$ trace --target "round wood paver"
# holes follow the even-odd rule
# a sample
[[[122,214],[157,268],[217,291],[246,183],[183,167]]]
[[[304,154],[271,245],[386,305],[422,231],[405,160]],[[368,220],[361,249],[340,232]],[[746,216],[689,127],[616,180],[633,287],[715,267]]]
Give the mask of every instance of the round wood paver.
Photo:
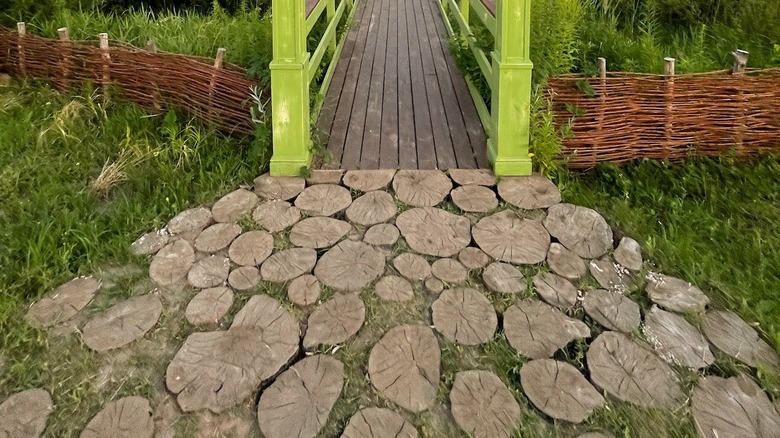
[[[315,304],[319,298],[320,294],[320,284],[318,279],[313,275],[306,274],[296,278],[289,283],[288,290],[288,297],[292,303],[300,307],[304,307]]]
[[[352,198],[350,192],[346,188],[336,185],[324,184],[322,185],[317,185],[306,188],[295,200],[295,205],[301,212],[310,216],[332,216],[344,210],[350,206],[352,202]]]
[[[234,295],[232,289],[225,287],[216,287],[203,290],[196,295],[189,303],[185,312],[185,316],[188,322],[193,325],[210,324],[216,324],[226,315],[232,306],[234,301]]]
[[[435,404],[440,374],[440,349],[434,332],[429,327],[418,325],[400,325],[389,330],[372,349],[369,358],[368,369],[371,382],[376,389],[391,401],[410,412],[419,413],[431,408]]]
[[[315,250],[308,248],[293,248],[275,253],[265,261],[261,267],[261,275],[264,280],[279,283],[288,281],[307,273],[311,272],[315,265],[317,260],[317,254]]]
[[[375,292],[382,300],[398,302],[411,300],[414,296],[414,291],[412,285],[404,278],[396,276],[385,276],[378,281],[375,287]]]
[[[152,411],[147,398],[132,396],[108,402],[102,410],[92,418],[80,436],[82,438],[101,438],[105,437],[120,438],[151,438],[154,434],[154,423],[152,419]]]
[[[393,188],[398,199],[407,204],[416,207],[433,207],[444,201],[452,188],[452,182],[443,172],[436,170],[402,170],[395,174],[393,181]]]
[[[510,204],[519,208],[531,210],[547,208],[561,202],[561,194],[556,185],[547,178],[535,173],[534,175],[521,177],[505,177],[501,179],[498,185],[498,190],[501,198]]]
[[[450,394],[451,409],[453,417],[458,426],[474,438],[509,438],[520,422],[521,416],[521,410],[519,405],[503,382],[494,374],[487,371],[472,370],[457,373]]]
[[[424,208],[414,208],[401,213],[396,220],[396,225],[411,249],[420,254],[442,257],[450,257],[456,254],[469,245],[471,241],[471,225],[468,219],[436,208],[426,207]]]
[[[555,352],[569,344],[572,340],[590,337],[591,333],[587,325],[581,321],[570,318],[558,310],[544,303],[537,301],[522,301],[512,306],[505,312],[503,325],[506,336],[511,346],[520,354],[532,359],[540,359],[552,357]]]
[[[57,287],[46,296],[31,306],[26,315],[26,320],[33,325],[45,328],[51,327],[69,320],[90,303],[100,288],[100,282],[93,277],[79,277]]]
[[[257,195],[266,200],[278,200],[287,201],[295,197],[305,189],[305,179],[297,177],[273,177],[268,174],[264,174],[254,180],[254,190]]]
[[[247,400],[263,382],[275,375],[298,351],[299,343],[299,323],[274,299],[266,295],[256,295],[251,298],[234,319],[230,329],[223,331],[193,333],[185,341],[168,367],[166,373],[166,386],[177,398],[178,404],[185,413],[205,409],[218,413]]]
[[[382,408],[369,407],[360,410],[351,417],[340,438],[418,438],[418,433],[414,426],[396,412],[389,409]]]
[[[195,263],[188,273],[188,280],[189,284],[196,288],[209,288],[219,286],[223,284],[227,281],[230,270],[230,259],[220,256],[209,256]]]
[[[547,256],[547,261],[552,271],[564,278],[571,280],[577,280],[586,274],[587,270],[586,262],[575,253],[567,249],[559,243],[555,242],[550,245]]]
[[[322,355],[315,355],[302,360],[280,375],[271,386],[264,390],[259,400],[257,414],[259,427],[266,438],[286,438],[290,437],[307,438],[314,438],[325,425],[331,410],[339,397],[344,384],[344,365],[333,357]]]
[[[360,297],[354,294],[338,294],[337,296],[326,302],[317,306],[308,319],[308,326],[302,345],[308,350],[314,349],[321,345],[337,345],[345,342],[359,331],[365,320],[365,306]]]
[[[122,347],[142,337],[155,326],[162,312],[162,303],[156,295],[147,294],[147,295],[133,297],[108,309],[107,311],[92,318],[83,328],[83,341],[90,349],[101,352]]]
[[[550,236],[540,222],[528,219],[522,219],[509,209],[481,219],[474,227],[473,232],[474,240],[483,251],[497,260],[515,264],[535,264],[543,262],[547,255],[550,244]]]
[[[582,423],[591,415],[593,411],[606,403],[602,396],[575,367],[567,363],[550,359],[532,360],[524,364],[520,370],[521,384],[525,393],[533,404],[541,411],[550,417],[575,423]]]
[[[328,184],[334,184],[339,185],[342,183],[343,171],[341,170],[317,169],[312,169],[309,175],[306,179],[307,185]]]
[[[643,259],[640,245],[633,239],[627,237],[623,237],[620,242],[614,253],[615,260],[621,265],[632,271],[636,272],[641,270],[643,263]]]
[[[28,437],[35,438],[41,436],[45,429],[48,416],[53,410],[53,402],[48,392],[42,389],[30,389],[12,395],[0,403],[0,436],[9,438],[18,437]]]
[[[231,261],[240,266],[259,266],[273,253],[274,247],[274,240],[272,235],[267,232],[266,231],[252,231],[242,234],[236,238],[230,246],[228,252]]]
[[[444,258],[435,261],[431,267],[431,271],[432,275],[445,283],[454,285],[464,283],[468,278],[468,271],[461,263],[454,259],[448,258]]]
[[[767,438],[772,437],[777,437],[780,430],[780,416],[765,393],[750,377],[742,375],[726,379],[715,376],[710,376],[700,379],[693,393],[691,407],[696,426],[700,436],[704,438],[747,437]]]
[[[428,293],[435,295],[439,294],[443,291],[445,286],[443,282],[437,278],[433,277],[429,277],[424,281],[424,286]]]
[[[533,279],[533,284],[536,291],[543,301],[558,308],[565,309],[573,307],[578,303],[578,290],[574,285],[564,278],[552,273],[540,273]]]
[[[645,323],[643,327],[643,333],[661,357],[669,363],[695,369],[704,368],[714,363],[715,359],[704,336],[681,316],[668,312],[663,311],[654,305],[645,316]]]
[[[732,311],[708,311],[702,321],[702,330],[709,341],[718,349],[730,356],[752,367],[756,367],[760,364],[775,368],[779,366],[777,353],[769,344],[760,338],[759,333]]]
[[[489,256],[480,249],[475,247],[467,247],[460,251],[458,255],[458,259],[463,266],[470,270],[479,269],[484,268],[490,261]]]
[[[660,274],[652,273],[648,275],[648,281],[646,287],[646,291],[652,301],[662,307],[672,311],[683,313],[691,312],[700,313],[704,312],[710,300],[701,290],[690,283],[680,279]]]
[[[631,285],[633,285],[633,280],[629,275],[629,271],[623,267],[614,263],[608,256],[602,257],[604,258],[591,260],[588,265],[589,272],[603,288],[612,291],[623,293],[627,293]]]
[[[453,202],[457,207],[466,212],[483,213],[488,212],[497,208],[499,203],[494,191],[489,188],[477,185],[468,185],[456,188],[450,194]]]
[[[295,225],[292,229],[289,238],[292,244],[299,247],[318,249],[331,247],[344,238],[351,231],[352,227],[348,222],[326,217],[315,217],[302,220]]]
[[[226,195],[217,201],[212,207],[212,215],[215,222],[228,223],[234,222],[244,216],[249,215],[259,202],[258,197],[253,193],[244,189],[238,189]]]
[[[389,185],[396,173],[396,170],[352,170],[345,173],[343,180],[344,185],[352,189],[363,192],[368,192],[386,189]]]
[[[163,229],[158,231],[150,232],[143,235],[131,244],[131,249],[135,255],[152,255],[156,253],[170,242],[170,235],[167,230]]]
[[[360,291],[382,275],[385,269],[386,258],[383,254],[364,242],[343,241],[331,249],[322,256],[314,269],[314,273],[322,284],[340,291],[351,292],[356,292]]]
[[[195,260],[195,254],[191,245],[186,240],[178,240],[166,246],[157,253],[150,264],[149,273],[151,279],[157,286],[165,289],[183,287],[186,282],[187,275]]]
[[[391,194],[383,191],[375,191],[364,194],[353,202],[346,210],[346,216],[349,221],[356,224],[364,226],[369,226],[389,221],[397,214],[398,208]]]
[[[377,224],[367,230],[363,239],[365,243],[377,246],[390,246],[395,244],[400,236],[400,231],[393,224]]]
[[[495,333],[497,326],[497,315],[490,301],[479,291],[469,288],[460,288],[444,291],[432,305],[432,317],[434,328],[451,341],[463,345],[478,345],[490,341]]]
[[[456,183],[462,186],[470,185],[493,186],[496,184],[496,178],[490,170],[484,169],[450,169],[448,173],[452,180]]]
[[[261,274],[259,269],[253,266],[242,266],[231,271],[228,278],[228,282],[231,287],[238,291],[248,291],[254,289],[261,283],[262,279]]]
[[[598,258],[605,254],[607,250],[612,248],[613,234],[611,229],[602,216],[592,209],[570,204],[557,204],[549,207],[547,217],[543,220],[544,225],[550,234],[559,240],[561,244],[582,258]]]
[[[241,233],[241,226],[231,223],[218,223],[205,229],[195,240],[195,249],[202,252],[209,253],[215,253],[227,248]]]
[[[275,200],[266,202],[258,206],[253,213],[253,219],[262,228],[272,233],[280,232],[292,226],[300,220],[301,214],[299,210],[288,202],[279,200]]]
[[[495,292],[507,294],[521,293],[527,289],[527,282],[522,273],[515,266],[505,263],[495,262],[487,266],[483,272],[482,277],[483,281],[489,289]]]
[[[604,332],[593,341],[587,353],[587,362],[591,378],[595,385],[621,400],[644,407],[671,408],[681,405],[686,398],[680,388],[678,379],[671,368],[648,348],[639,344],[624,334],[615,332]]]
[[[411,253],[404,253],[397,256],[393,261],[393,265],[398,272],[404,277],[411,281],[423,281],[431,276],[431,267],[425,258],[419,255]]]
[[[169,221],[166,228],[170,234],[175,235],[191,233],[198,233],[204,229],[213,222],[212,213],[210,209],[203,207],[198,207],[183,211]]]
[[[586,313],[597,322],[609,330],[613,330],[628,333],[638,328],[641,321],[640,308],[638,304],[624,295],[616,292],[600,289],[587,292],[583,299],[583,307]]]

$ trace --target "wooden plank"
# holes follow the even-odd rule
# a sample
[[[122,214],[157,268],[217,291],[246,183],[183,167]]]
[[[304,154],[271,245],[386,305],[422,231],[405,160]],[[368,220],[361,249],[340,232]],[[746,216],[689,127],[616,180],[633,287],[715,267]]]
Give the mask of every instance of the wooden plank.
[[[398,164],[400,168],[409,169],[418,169],[416,145],[415,122],[411,77],[409,32],[407,22],[407,3],[413,0],[398,0],[398,131]]]
[[[360,159],[360,169],[378,169],[380,158],[380,145],[382,130],[384,86],[385,82],[385,68],[387,56],[388,22],[389,11],[391,2],[387,0],[382,0],[381,8],[377,18],[377,42],[374,57],[374,63],[371,75],[369,92],[365,123],[363,127],[363,141]]]
[[[496,6],[496,0],[481,0],[483,5],[495,16]]]
[[[379,168],[386,169],[398,168],[399,138],[400,130],[398,113],[399,109],[398,76],[399,64],[398,60],[399,20],[399,6],[397,2],[390,9],[388,15],[388,31],[385,71],[384,92],[382,115],[382,129]]]
[[[416,146],[418,169],[437,169],[436,153],[426,86],[421,51],[421,44],[419,38],[418,6],[420,0],[407,0],[406,7],[409,42],[409,48],[410,68],[412,80],[413,110],[415,121]]]

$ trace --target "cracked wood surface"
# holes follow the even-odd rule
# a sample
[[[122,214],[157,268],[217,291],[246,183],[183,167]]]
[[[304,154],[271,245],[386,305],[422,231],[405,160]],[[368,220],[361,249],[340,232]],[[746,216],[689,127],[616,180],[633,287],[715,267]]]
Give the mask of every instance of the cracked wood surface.
[[[409,246],[417,253],[440,257],[452,257],[468,246],[471,241],[471,226],[468,219],[437,208],[425,207],[423,208],[414,208],[401,213],[396,220],[396,225]]]
[[[539,301],[522,301],[508,308],[504,315],[504,331],[511,346],[520,354],[532,359],[540,359],[552,357],[554,353],[576,339],[591,337],[590,328],[581,321],[570,318],[555,308]]]
[[[567,363],[549,359],[528,361],[520,370],[521,382],[524,391],[533,404],[540,410],[551,417],[575,423],[582,423],[590,416],[595,409],[604,405],[606,401],[601,395],[574,366]]]
[[[303,346],[308,350],[316,349],[320,345],[330,346],[343,343],[356,334],[362,326],[365,319],[366,310],[363,302],[358,295],[351,294],[338,295],[325,303],[318,305],[308,319],[308,324],[305,336],[303,340]]]
[[[509,438],[518,425],[521,417],[521,408],[505,384],[492,372],[472,370],[457,373],[450,395],[453,416],[459,427],[475,438]]]
[[[549,207],[547,217],[543,220],[544,225],[551,235],[559,240],[561,244],[582,258],[597,258],[603,256],[613,245],[613,232],[603,217],[594,210],[584,207],[567,204],[557,204]]]
[[[473,234],[474,240],[483,251],[495,259],[505,262],[516,264],[536,264],[544,261],[551,243],[550,236],[542,224],[538,221],[520,218],[517,214],[510,210],[506,210],[481,219],[473,228]]]
[[[142,337],[155,326],[160,317],[163,308],[162,303],[158,297],[151,294],[133,297],[112,307],[90,320],[83,328],[83,340],[90,349],[97,351],[105,351],[122,347]]]
[[[497,316],[492,304],[481,292],[470,288],[460,288],[444,291],[432,305],[432,317],[434,328],[451,341],[463,345],[477,345],[488,342],[492,339],[497,327]]]
[[[317,263],[314,273],[322,284],[340,291],[349,292],[359,292],[379,277],[384,272],[386,260],[384,255],[369,245],[361,242],[343,241],[324,254]]]

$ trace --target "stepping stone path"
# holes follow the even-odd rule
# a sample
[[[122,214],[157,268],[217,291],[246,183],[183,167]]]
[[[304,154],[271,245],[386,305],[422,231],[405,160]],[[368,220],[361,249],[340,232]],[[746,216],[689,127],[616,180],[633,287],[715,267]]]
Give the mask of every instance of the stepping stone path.
[[[553,306],[563,309],[572,308],[578,303],[578,290],[574,285],[564,278],[552,273],[541,273],[536,276],[533,281],[534,288],[542,300]]]
[[[363,240],[365,243],[377,246],[390,246],[396,243],[400,236],[400,231],[394,225],[388,224],[377,224],[368,229],[365,234]]]
[[[184,240],[178,240],[166,246],[158,252],[152,261],[149,270],[149,274],[152,281],[158,286],[164,289],[181,289],[186,283],[186,279],[190,269],[195,261],[195,254],[191,244]]]
[[[520,368],[521,384],[525,393],[533,404],[541,411],[553,418],[580,424],[587,419],[595,409],[605,404],[605,400],[602,396],[575,367],[570,364],[549,359],[529,361]]]
[[[46,428],[47,418],[54,408],[51,397],[48,392],[42,389],[30,389],[12,395],[0,403],[0,437],[40,437]]]
[[[604,289],[621,293],[627,293],[633,282],[629,276],[629,271],[621,266],[612,261],[608,256],[601,259],[595,259],[590,261],[588,267],[591,274]]]
[[[477,290],[468,288],[461,288],[444,291],[432,305],[432,318],[435,329],[450,341],[463,345],[478,345],[490,341],[495,333],[498,321],[494,308],[488,299]]]
[[[410,209],[400,214],[396,220],[396,225],[409,246],[414,251],[421,254],[442,257],[450,257],[456,254],[469,245],[471,238],[471,228],[469,220],[437,208],[426,207]]]
[[[198,288],[206,288],[215,287],[223,284],[227,280],[230,273],[230,261],[228,258],[214,255],[203,259],[195,263],[188,274],[188,281],[191,286]]]
[[[443,291],[445,287],[444,283],[440,280],[434,277],[430,277],[425,280],[424,284],[425,288],[430,294],[434,295],[438,295]]]
[[[643,332],[660,356],[669,363],[694,369],[704,368],[715,362],[715,358],[710,350],[708,342],[701,333],[681,316],[661,310],[657,306],[653,306],[650,311],[646,314]]]
[[[540,175],[534,175],[527,177],[514,177],[502,178],[498,185],[498,190],[501,197],[507,202],[516,207],[529,210],[547,208],[561,202],[561,194],[557,187],[548,179]]]
[[[334,184],[338,185],[342,183],[343,171],[339,170],[316,169],[311,171],[308,178],[306,178],[306,182],[308,185],[325,184]]]
[[[195,240],[195,249],[202,252],[209,253],[215,253],[227,248],[241,233],[241,229],[239,225],[230,223],[218,223],[205,229]]]
[[[272,235],[264,231],[250,231],[241,235],[235,239],[229,248],[228,254],[232,262],[240,266],[259,266],[273,253],[274,247],[274,240]]]
[[[757,367],[759,364],[777,369],[779,365],[777,353],[770,345],[760,338],[759,334],[748,324],[733,312],[725,311],[708,311],[702,321],[702,329],[705,335],[714,347],[732,357],[752,367]]]
[[[484,268],[490,262],[490,258],[481,249],[473,247],[467,247],[460,251],[458,255],[458,259],[463,266],[468,269],[471,270]]]
[[[268,231],[273,233],[280,232],[292,226],[301,219],[301,214],[299,210],[288,202],[279,200],[273,200],[262,204],[256,208],[252,215],[253,219],[259,226]]]
[[[700,379],[697,386],[694,390],[691,405],[696,426],[700,436],[706,438],[741,437],[751,437],[766,438],[778,436],[780,429],[780,416],[761,388],[750,378],[744,375],[740,375],[727,379],[715,376],[710,376]]]
[[[498,207],[499,203],[495,193],[490,189],[486,187],[476,185],[460,186],[452,191],[450,195],[454,204],[459,208],[465,212],[483,213],[488,212]]]
[[[148,233],[143,235],[130,245],[134,254],[139,255],[152,255],[156,253],[170,242],[170,235],[166,229]]]
[[[473,228],[473,239],[483,251],[495,259],[509,263],[518,264],[536,264],[544,261],[550,246],[550,236],[540,222],[528,219],[522,219],[509,209],[481,219]]]
[[[640,245],[633,239],[627,237],[623,237],[620,242],[614,253],[615,260],[621,265],[632,271],[636,272],[641,270],[643,263],[643,259]]]
[[[496,262],[490,265],[483,271],[482,278],[488,288],[495,292],[506,294],[512,294],[521,293],[525,291],[527,287],[527,282],[524,276],[515,266],[506,263]]]
[[[447,284],[460,284],[465,282],[468,277],[468,271],[459,261],[449,258],[436,260],[431,266],[431,271],[432,275]]]
[[[169,221],[166,228],[171,235],[186,235],[185,239],[190,240],[188,235],[194,234],[193,238],[213,222],[213,217],[210,209],[201,207],[186,210],[179,214]]]
[[[638,328],[641,322],[640,308],[638,304],[619,293],[600,289],[591,291],[585,294],[582,305],[586,313],[597,322],[609,330],[615,330],[627,333],[632,331]]]
[[[350,222],[364,226],[369,226],[389,221],[391,219],[396,216],[398,209],[394,199],[389,193],[382,191],[374,191],[366,194],[355,200],[346,210],[346,216]]]
[[[26,320],[31,324],[40,327],[46,328],[55,326],[71,319],[90,303],[100,288],[100,283],[95,277],[79,277],[56,288],[45,297],[31,306],[26,315]]]
[[[314,217],[298,222],[292,229],[289,238],[292,244],[299,247],[318,249],[331,247],[344,238],[351,231],[352,226],[347,222],[327,217]]]
[[[352,189],[363,192],[369,192],[377,190],[382,190],[388,187],[397,171],[393,170],[365,171],[358,170],[354,171],[347,171],[343,179],[344,185]]]
[[[186,309],[185,314],[187,320],[191,325],[212,324],[216,324],[227,314],[234,301],[234,294],[232,290],[226,287],[216,287],[201,291],[190,301]]]
[[[551,244],[547,256],[547,262],[553,272],[569,280],[576,280],[587,274],[587,267],[585,261],[576,254],[559,243],[556,242]]]
[[[101,352],[119,348],[141,338],[155,326],[161,315],[163,306],[159,298],[151,294],[131,298],[110,308],[106,311],[90,320],[83,328],[83,340],[90,349]]]
[[[339,244],[321,256],[314,271],[316,277],[325,285],[344,292],[359,292],[382,275],[385,269],[385,256],[371,246],[361,242],[345,241]]]
[[[395,268],[402,276],[411,281],[422,281],[428,278],[432,275],[430,266],[425,258],[419,255],[411,253],[403,253],[395,258],[393,261],[393,265]]]
[[[292,303],[300,307],[305,307],[315,304],[319,298],[321,289],[319,281],[314,275],[303,275],[291,281],[288,287],[288,297]]]
[[[350,192],[346,188],[335,185],[324,184],[307,187],[295,200],[295,206],[304,214],[311,216],[330,216],[343,211],[352,204],[352,198]]]
[[[408,301],[414,298],[414,291],[412,285],[404,278],[396,276],[387,276],[380,279],[375,286],[375,292],[383,301],[393,301],[397,302]]]
[[[271,177],[268,173],[259,177],[254,180],[254,190],[257,195],[266,200],[278,200],[287,201],[296,197],[305,189],[305,179],[296,177]]]
[[[389,409],[377,408],[363,408],[353,415],[350,419],[340,438],[418,438],[418,433],[414,426],[396,412]]]
[[[442,172],[435,170],[402,170],[397,172],[393,180],[393,189],[398,199],[402,202],[415,207],[433,207],[443,202],[452,189],[452,181]]]
[[[243,266],[237,268],[230,272],[228,279],[228,284],[234,289],[240,291],[246,291],[254,289],[261,283],[262,279],[261,274],[259,269],[253,266]]]
[[[135,396],[131,396],[115,401],[108,402],[104,408],[89,422],[80,436],[84,438],[101,438],[105,437],[120,438],[151,438],[154,434],[154,423],[152,419],[152,411],[147,399]]]
[[[648,277],[646,291],[652,301],[662,307],[672,311],[683,313],[703,313],[710,300],[702,291],[690,283],[680,279],[660,274],[651,274]]]
[[[257,195],[245,189],[239,189],[218,200],[213,206],[211,210],[214,221],[224,223],[228,223],[235,222],[242,217],[250,214],[257,205],[259,201]]]
[[[561,312],[546,304],[536,301],[523,301],[510,307],[504,314],[504,331],[510,344],[519,354],[532,359],[542,359],[551,357],[557,351],[576,339],[591,337],[590,328],[581,321],[570,318]]]
[[[308,319],[308,325],[302,345],[308,350],[314,349],[321,345],[334,345],[343,343],[356,334],[363,324],[366,311],[363,301],[356,295],[352,294],[336,295],[336,297],[318,306]]]
[[[264,280],[279,283],[288,281],[307,273],[311,272],[317,261],[317,254],[315,250],[307,248],[294,248],[275,253],[264,262],[261,267],[261,275]]]
[[[456,183],[462,186],[470,185],[493,186],[496,184],[496,178],[491,171],[484,169],[450,169],[448,172],[452,180]]]
[[[458,426],[474,438],[496,438],[509,437],[519,424],[521,417],[521,410],[519,405],[503,382],[492,372],[471,370],[457,373],[450,394],[453,417]]]
[[[544,225],[551,235],[559,240],[561,244],[582,258],[597,258],[603,255],[612,247],[613,239],[612,230],[602,216],[592,209],[570,204],[555,204],[548,209],[548,214],[544,221]]]
[[[285,438],[289,437],[314,438],[326,423],[331,410],[339,396],[344,385],[344,367],[342,363],[331,357],[323,355],[315,355],[302,360],[280,375],[270,387],[263,391],[259,401],[257,414],[259,427],[266,438]]]

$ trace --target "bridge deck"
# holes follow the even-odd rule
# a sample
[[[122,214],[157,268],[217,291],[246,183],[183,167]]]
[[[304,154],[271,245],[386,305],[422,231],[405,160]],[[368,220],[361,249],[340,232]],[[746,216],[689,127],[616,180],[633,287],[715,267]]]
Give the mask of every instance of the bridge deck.
[[[318,122],[317,143],[328,151],[321,164],[322,168],[361,169],[399,168],[412,169],[487,168],[485,133],[466,84],[449,49],[446,30],[436,0],[358,0],[359,5],[355,15],[356,24],[349,32]]]

